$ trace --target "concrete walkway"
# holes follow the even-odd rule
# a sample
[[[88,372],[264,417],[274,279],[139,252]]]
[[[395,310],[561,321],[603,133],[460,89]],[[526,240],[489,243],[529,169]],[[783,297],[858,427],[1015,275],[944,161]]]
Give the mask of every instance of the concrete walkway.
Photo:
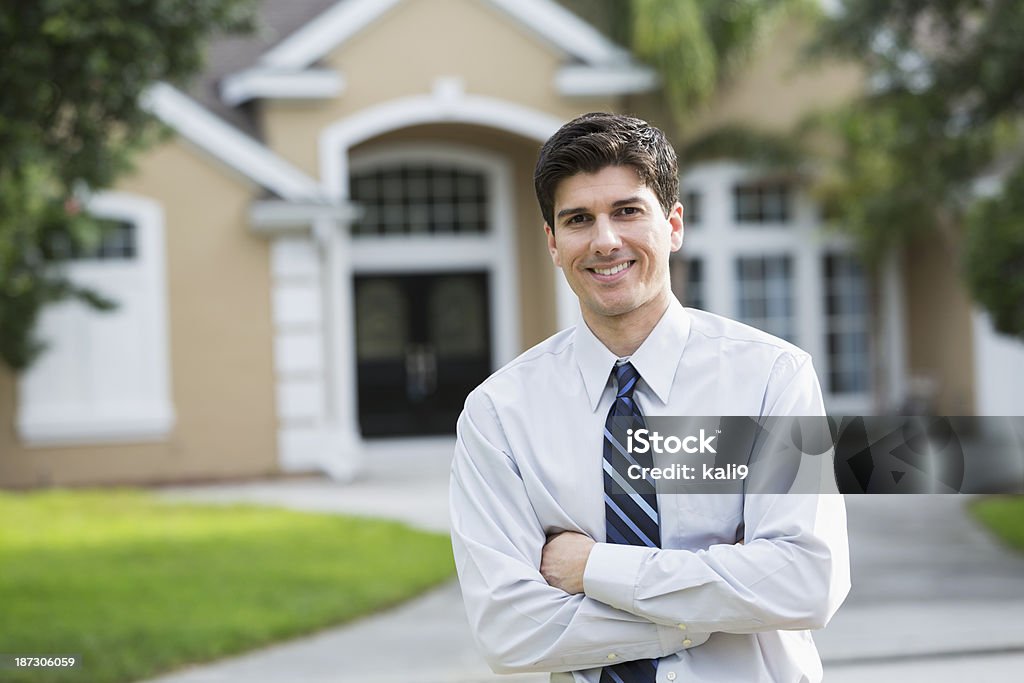
[[[827,629],[814,635],[825,663],[826,681],[1001,681],[1018,680],[1024,665],[1024,558],[1001,548],[965,515],[966,496],[851,496],[847,497],[854,587],[849,598]],[[150,683],[281,682],[464,683],[489,681],[546,682],[546,675],[494,676],[475,651],[456,584],[451,582],[402,606],[344,626],[211,664],[193,667],[155,679]],[[405,461],[393,457],[367,464],[366,475],[344,486],[322,478],[290,479],[272,482],[162,489],[159,494],[170,499],[220,503],[250,502],[291,508],[395,518],[428,530],[447,530],[447,457],[435,455]]]

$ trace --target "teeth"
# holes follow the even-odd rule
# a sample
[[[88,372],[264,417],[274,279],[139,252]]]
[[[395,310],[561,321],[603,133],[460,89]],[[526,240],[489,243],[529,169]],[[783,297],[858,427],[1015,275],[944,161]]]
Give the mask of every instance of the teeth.
[[[606,276],[615,274],[625,269],[629,266],[630,262],[624,262],[612,268],[607,269],[597,268],[592,269],[597,273]]]

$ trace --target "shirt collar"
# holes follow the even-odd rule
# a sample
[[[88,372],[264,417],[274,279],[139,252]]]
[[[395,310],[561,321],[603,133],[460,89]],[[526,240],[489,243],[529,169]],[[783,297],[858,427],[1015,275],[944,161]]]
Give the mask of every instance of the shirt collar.
[[[673,297],[665,313],[655,327],[637,350],[629,359],[645,382],[663,403],[668,402],[681,356],[690,330],[690,318],[680,303]],[[592,410],[596,410],[617,358],[592,332],[581,316],[574,331],[574,343],[576,358],[581,372]]]

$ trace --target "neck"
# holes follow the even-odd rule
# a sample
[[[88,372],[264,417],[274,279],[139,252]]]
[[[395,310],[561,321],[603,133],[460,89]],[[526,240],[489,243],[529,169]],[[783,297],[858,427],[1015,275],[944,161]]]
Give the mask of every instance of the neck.
[[[672,294],[668,291],[630,312],[615,317],[592,316],[584,309],[583,316],[584,320],[596,337],[614,354],[618,357],[630,356],[641,346],[665,313],[670,303]]]

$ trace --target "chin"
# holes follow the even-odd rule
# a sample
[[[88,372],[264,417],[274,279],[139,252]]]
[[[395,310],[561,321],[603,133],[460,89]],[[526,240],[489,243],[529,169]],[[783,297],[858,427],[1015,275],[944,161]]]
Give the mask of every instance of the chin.
[[[631,312],[639,307],[633,302],[595,302],[588,308],[597,314],[603,317],[617,317]]]

